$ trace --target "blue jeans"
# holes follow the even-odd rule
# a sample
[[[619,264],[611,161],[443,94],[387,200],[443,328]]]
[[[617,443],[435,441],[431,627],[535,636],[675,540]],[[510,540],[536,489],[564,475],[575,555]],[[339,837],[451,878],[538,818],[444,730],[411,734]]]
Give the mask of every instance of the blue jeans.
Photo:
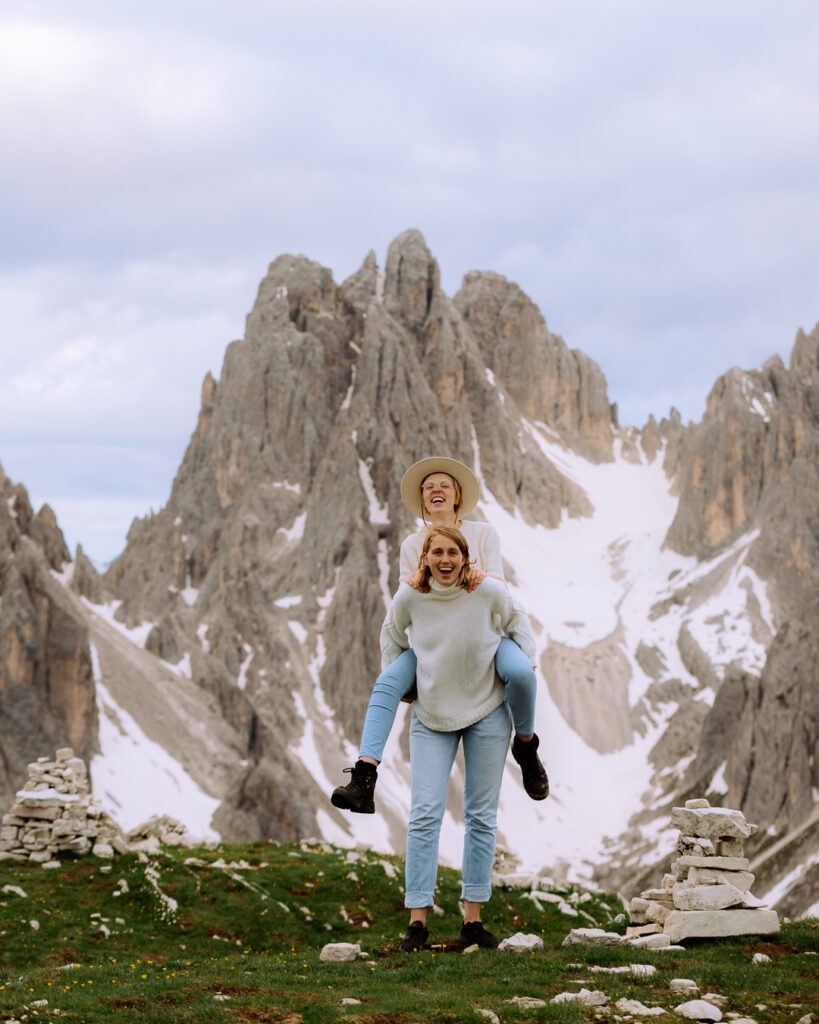
[[[362,735],[359,756],[381,761],[385,744],[391,730],[400,701],[415,684],[416,658],[413,650],[406,650],[378,676],[368,705]],[[534,732],[534,719],[536,692],[536,679],[531,665],[520,647],[510,638],[502,637],[495,655],[495,670],[506,685],[506,696],[517,733],[525,736]]]
[[[486,903],[491,896],[491,875],[494,859],[498,800],[511,731],[510,711],[505,702],[484,718],[464,729],[451,732],[439,732],[426,728],[413,713],[410,728],[410,757],[412,780],[411,810],[407,836],[405,882],[405,907],[410,908],[431,907],[434,902],[440,830],[446,806],[447,785],[459,743],[463,741],[465,769],[464,805],[465,832],[462,867],[462,898],[477,903]]]

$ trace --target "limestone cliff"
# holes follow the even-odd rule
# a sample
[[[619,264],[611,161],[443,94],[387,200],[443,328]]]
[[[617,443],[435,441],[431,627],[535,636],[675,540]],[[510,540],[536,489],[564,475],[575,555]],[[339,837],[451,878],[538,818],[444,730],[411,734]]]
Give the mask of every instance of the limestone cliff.
[[[53,512],[47,504],[34,514],[25,487],[12,484],[0,466],[0,722],[0,806],[7,806],[26,777],[26,764],[38,751],[70,746],[86,758],[96,749],[97,717],[87,629],[60,581],[54,577],[71,558]]]

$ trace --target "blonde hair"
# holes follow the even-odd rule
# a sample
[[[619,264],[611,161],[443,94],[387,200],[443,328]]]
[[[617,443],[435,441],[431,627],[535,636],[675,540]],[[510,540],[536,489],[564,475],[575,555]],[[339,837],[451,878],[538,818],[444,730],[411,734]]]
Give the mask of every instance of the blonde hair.
[[[433,538],[438,535],[446,537],[457,545],[463,556],[463,563],[453,586],[465,588],[468,583],[471,566],[469,555],[468,542],[460,530],[453,526],[444,525],[429,528],[424,539],[418,567],[420,575],[418,586],[419,591],[426,593],[430,591],[430,581],[432,574],[426,560]]]
[[[425,516],[426,512],[426,506],[424,500],[424,484],[426,479],[430,476],[439,473],[448,477],[453,481],[455,493],[454,514],[457,522],[458,512],[461,507],[463,499],[463,494],[461,486],[458,480],[449,473],[442,470],[433,470],[424,477],[419,485],[419,490],[421,510],[421,516],[424,523],[427,523]]]

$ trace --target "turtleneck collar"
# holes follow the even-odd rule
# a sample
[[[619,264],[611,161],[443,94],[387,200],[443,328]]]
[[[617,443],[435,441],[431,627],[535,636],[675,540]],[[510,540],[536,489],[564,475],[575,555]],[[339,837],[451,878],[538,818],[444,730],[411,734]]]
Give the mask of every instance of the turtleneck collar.
[[[439,597],[453,598],[461,592],[463,588],[454,584],[448,585],[443,585],[433,578],[429,580],[430,588],[430,592]]]

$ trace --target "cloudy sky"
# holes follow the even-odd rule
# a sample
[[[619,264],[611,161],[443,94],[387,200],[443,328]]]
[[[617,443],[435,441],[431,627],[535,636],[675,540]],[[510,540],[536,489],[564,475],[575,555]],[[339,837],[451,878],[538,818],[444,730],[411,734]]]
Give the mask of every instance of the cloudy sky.
[[[422,229],[451,295],[468,269],[493,269],[517,281],[539,305],[551,329],[601,364],[622,422],[638,425],[676,405],[687,419],[699,419],[714,379],[732,365],[753,368],[778,351],[787,360],[797,328],[812,329],[819,319],[819,9],[815,0],[693,0],[685,4],[644,0],[229,0],[71,0],[1,0],[0,5],[0,211],[0,462],[8,476],[54,507],[72,548],[79,540],[98,563],[117,555],[132,517],[162,506],[196,420],[203,374],[219,375],[225,344],[239,336],[266,266],[281,252],[302,253],[330,267],[339,282],[374,248],[382,265],[391,239],[409,226]]]

